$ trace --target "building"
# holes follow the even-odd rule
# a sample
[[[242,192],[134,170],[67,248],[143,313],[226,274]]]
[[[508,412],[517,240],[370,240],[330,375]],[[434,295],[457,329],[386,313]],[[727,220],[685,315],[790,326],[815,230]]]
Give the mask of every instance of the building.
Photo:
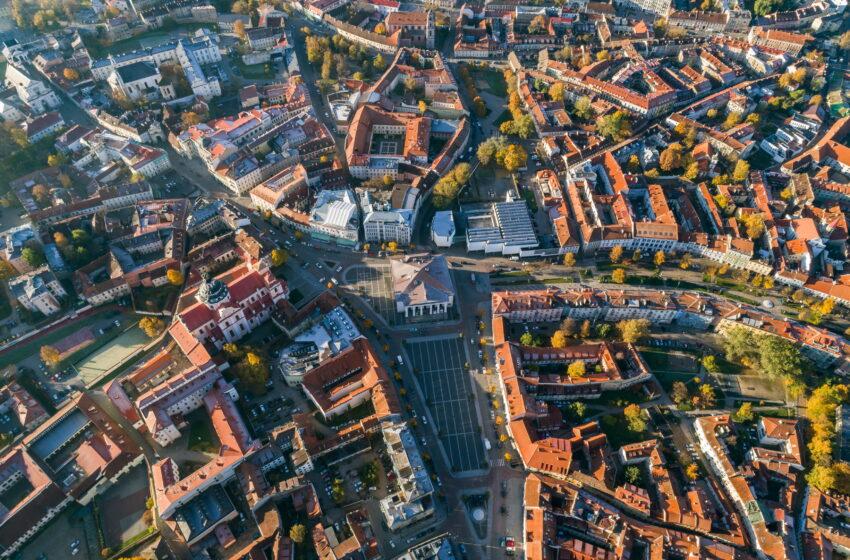
[[[245,262],[234,267],[215,277],[206,274],[199,284],[185,291],[181,298],[184,303],[169,331],[182,350],[189,356],[196,347],[206,345],[220,349],[225,343],[238,340],[269,319],[288,296],[288,289],[285,281],[276,278],[269,268],[267,258],[245,253]]]
[[[158,69],[163,63],[172,63],[180,65],[194,94],[209,99],[221,95],[221,87],[217,76],[205,76],[201,66],[221,62],[217,35],[201,29],[189,38],[184,38],[150,48],[125,53],[94,61],[90,65],[92,76],[95,80],[107,81],[114,72],[121,67],[144,63],[148,63]],[[130,79],[150,74],[149,70],[139,73],[134,72]],[[138,82],[150,85],[151,81],[149,76],[145,82]]]
[[[405,424],[400,423],[383,427],[382,432],[384,442],[392,464],[399,490],[380,500],[380,508],[389,531],[398,531],[414,523],[432,516],[434,512],[433,494],[434,488],[416,443],[414,435]]]
[[[32,312],[37,312],[48,317],[61,309],[62,301],[67,295],[67,293],[55,276],[45,265],[33,271],[20,276],[9,281],[9,289],[12,294],[24,308]]]
[[[748,41],[752,44],[782,51],[794,57],[798,56],[806,44],[814,40],[811,35],[798,33],[776,29],[767,29],[757,26],[749,28]]]
[[[35,240],[36,234],[32,226],[24,224],[7,230],[0,235],[0,246],[2,246],[5,260],[11,264],[18,272],[23,273],[30,272],[32,268],[23,257],[23,249],[30,243],[39,243]]]
[[[309,226],[311,234],[323,239],[330,240],[334,239],[351,242],[356,242],[359,236],[359,224],[360,220],[357,203],[351,191],[347,190],[324,190],[319,192],[314,205],[309,214]]]
[[[454,243],[456,231],[453,212],[450,210],[436,212],[432,221],[431,230],[431,238],[433,243],[439,247],[450,247]]]
[[[121,95],[131,100],[143,99],[153,101],[160,98],[169,99],[174,97],[173,87],[161,85],[162,77],[157,67],[151,61],[143,60],[126,65],[117,67],[111,72],[106,80],[114,93]]]
[[[633,10],[650,14],[660,17],[666,17],[671,10],[672,0],[619,0],[614,4],[622,9]]]
[[[5,83],[16,91],[18,97],[29,109],[29,111],[35,114],[40,114],[59,107],[62,104],[58,97],[51,88],[47,86],[40,80],[32,78],[28,72],[12,63],[9,63],[6,68],[5,77]]]
[[[432,50],[434,48],[436,31],[435,18],[433,11],[424,12],[420,11],[408,12],[393,11],[388,14],[385,20],[388,36],[398,35],[396,44]]]
[[[391,275],[396,312],[404,317],[406,321],[422,321],[447,319],[454,304],[455,290],[448,264],[443,255],[432,255],[423,253],[405,256],[391,260]]]
[[[520,255],[522,251],[537,248],[539,244],[526,203],[522,200],[514,200],[509,197],[508,201],[489,204],[463,206],[462,211],[467,221],[466,236],[467,252],[483,251],[487,254],[498,253],[505,255]]]
[[[51,111],[32,118],[27,119],[22,125],[26,133],[28,142],[33,143],[53,135],[60,131],[65,126],[65,122],[61,114],[55,111]]]
[[[377,419],[398,419],[400,408],[397,396],[387,373],[366,338],[360,337],[352,340],[351,345],[335,356],[326,360],[303,376],[302,388],[309,399],[319,410],[325,419],[329,419],[339,415],[368,401],[372,403]]]

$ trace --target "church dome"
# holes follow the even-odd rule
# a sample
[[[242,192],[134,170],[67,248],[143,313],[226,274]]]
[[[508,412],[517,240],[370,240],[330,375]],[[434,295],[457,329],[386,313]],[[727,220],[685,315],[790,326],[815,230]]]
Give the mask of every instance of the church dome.
[[[197,293],[197,299],[202,302],[208,305],[215,305],[226,299],[229,295],[227,287],[223,282],[217,279],[211,279],[210,274],[205,274]]]

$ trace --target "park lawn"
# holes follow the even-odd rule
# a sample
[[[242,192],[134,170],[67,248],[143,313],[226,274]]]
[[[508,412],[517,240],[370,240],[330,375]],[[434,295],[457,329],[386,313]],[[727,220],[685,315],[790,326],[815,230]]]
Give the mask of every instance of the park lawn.
[[[477,67],[472,65],[469,66],[470,72],[476,82],[485,84],[487,89],[492,95],[503,98],[507,96],[507,84],[501,71],[495,70],[491,68]]]
[[[654,375],[666,392],[670,392],[674,383],[679,381],[684,383],[689,386],[689,389],[694,389],[693,381],[695,377],[695,374],[679,373],[664,371],[654,371]]]
[[[189,432],[188,449],[195,451],[206,453],[213,453],[217,452],[220,446],[220,442],[213,432],[210,420],[206,413],[205,409],[199,408],[186,415],[185,418],[189,425]]]
[[[271,63],[265,63],[250,65],[244,64],[241,59],[237,57],[235,60],[235,64],[239,69],[242,75],[242,77],[252,79],[270,79],[274,77],[274,71],[272,70]]]
[[[649,438],[648,433],[641,433],[633,432],[628,428],[628,424],[623,414],[614,415],[610,414],[602,417],[600,421],[600,425],[607,438],[610,445],[613,449],[618,449],[622,446],[643,441]]]

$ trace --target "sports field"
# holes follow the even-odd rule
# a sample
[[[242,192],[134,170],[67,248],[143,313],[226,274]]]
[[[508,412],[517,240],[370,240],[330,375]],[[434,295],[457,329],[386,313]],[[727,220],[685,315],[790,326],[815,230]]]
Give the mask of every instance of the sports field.
[[[87,387],[112,369],[126,360],[146,345],[150,340],[140,328],[133,326],[97,351],[74,365],[80,377]]]

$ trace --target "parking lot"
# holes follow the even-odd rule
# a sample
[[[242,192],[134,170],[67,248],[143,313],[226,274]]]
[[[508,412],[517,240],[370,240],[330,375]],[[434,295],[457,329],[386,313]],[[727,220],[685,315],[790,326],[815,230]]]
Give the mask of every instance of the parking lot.
[[[425,396],[431,417],[436,424],[437,432],[453,469],[460,472],[486,468],[486,458],[475,414],[475,403],[464,366],[466,359],[462,338],[454,336],[443,338],[435,338],[407,343],[406,347],[417,379]]]
[[[383,317],[390,326],[395,326],[404,323],[403,317],[396,312],[392,292],[390,270],[388,265],[373,265],[371,266],[361,266],[354,268],[353,272],[349,271],[349,275],[354,274],[356,291],[365,299],[375,311]]]

